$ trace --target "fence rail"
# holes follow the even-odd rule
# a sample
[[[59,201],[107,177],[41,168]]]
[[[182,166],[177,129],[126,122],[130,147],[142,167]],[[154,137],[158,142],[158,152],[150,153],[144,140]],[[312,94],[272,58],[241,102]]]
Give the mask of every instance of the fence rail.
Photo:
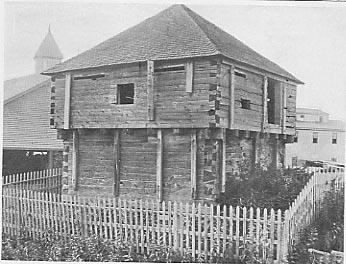
[[[40,187],[34,190],[26,190],[17,187],[37,186],[35,179],[48,182],[45,178],[54,177],[59,177],[61,170],[54,173],[40,177],[27,179],[35,182],[31,185],[26,185],[17,180],[5,180],[5,186],[2,197],[2,227],[4,233],[15,235],[22,231],[33,238],[42,237],[47,230],[61,236],[80,235],[85,236],[96,235],[105,239],[119,239],[133,243],[139,252],[145,252],[149,244],[164,244],[177,250],[191,252],[192,256],[208,258],[217,253],[222,256],[227,253],[236,256],[242,256],[245,251],[271,263],[279,262],[286,257],[291,245],[299,239],[299,231],[306,227],[318,215],[324,192],[329,190],[333,187],[339,189],[344,183],[344,171],[324,171],[316,172],[286,212],[256,208],[187,204],[173,202],[159,203],[153,201],[127,200],[114,198],[67,196],[62,201],[60,192],[44,192],[36,190],[48,190]]]
[[[6,188],[13,188],[25,190],[29,190],[46,191],[56,193],[61,193],[62,181],[62,168],[55,168],[57,169],[52,169],[40,171],[22,173],[18,174],[7,175],[2,177],[2,185],[3,189]]]

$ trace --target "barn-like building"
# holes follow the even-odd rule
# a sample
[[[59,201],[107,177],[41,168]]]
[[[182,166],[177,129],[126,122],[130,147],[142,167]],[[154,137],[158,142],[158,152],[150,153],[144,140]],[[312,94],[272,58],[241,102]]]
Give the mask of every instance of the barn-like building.
[[[63,194],[115,196],[123,198],[149,198],[161,200],[213,202],[225,188],[226,180],[244,166],[250,168],[257,163],[266,166],[282,167],[284,162],[285,143],[291,141],[295,133],[296,86],[302,82],[276,64],[265,58],[232,36],[183,5],[175,5],[87,51],[76,56],[47,70],[43,74],[51,76],[51,125],[64,140]]]
[[[36,171],[61,166],[61,157],[63,145],[62,140],[57,139],[57,131],[50,129],[49,123],[50,115],[50,77],[39,74],[43,71],[61,62],[63,56],[49,28],[45,37],[41,43],[34,57],[35,65],[35,73],[4,81],[4,101],[3,124],[3,175],[32,171]]]

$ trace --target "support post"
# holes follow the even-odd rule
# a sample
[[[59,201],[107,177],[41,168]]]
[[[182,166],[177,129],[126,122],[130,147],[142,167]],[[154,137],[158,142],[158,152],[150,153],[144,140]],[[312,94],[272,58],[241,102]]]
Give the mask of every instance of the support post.
[[[230,69],[230,74],[229,97],[229,128],[232,129],[234,128],[234,105],[235,99],[234,95],[235,85],[235,67],[232,65]]]
[[[64,129],[69,129],[70,117],[70,105],[71,87],[71,73],[67,73],[65,78],[65,96],[64,113]]]
[[[114,161],[114,175],[113,188],[113,192],[114,196],[118,196],[119,195],[120,187],[120,145],[120,129],[115,129],[113,133],[114,143],[113,142]]]
[[[262,109],[263,113],[262,118],[263,116],[262,123],[262,131],[264,134],[268,120],[267,102],[268,95],[267,94],[268,83],[268,79],[266,75],[265,75],[263,79],[263,90],[262,99],[263,107]]]
[[[50,151],[48,151],[48,169],[51,169],[49,170],[53,169],[54,165],[54,151],[52,150]]]
[[[226,144],[227,140],[226,135],[226,129],[223,128],[222,131],[222,148],[221,165],[221,172],[222,176],[221,183],[221,192],[225,192],[226,182]]]
[[[192,199],[197,199],[197,133],[195,129],[191,131],[191,187]]]
[[[163,169],[162,165],[163,161],[163,137],[162,130],[160,129],[158,129],[157,134],[158,143],[157,144],[157,157],[156,168],[156,172],[157,182],[156,180],[157,192],[158,202],[162,202],[162,198],[163,193],[162,188],[162,176]]]
[[[149,60],[147,62],[147,85],[148,93],[147,91],[148,101],[148,117],[149,121],[153,121],[154,119],[154,62]]]
[[[73,130],[73,137],[72,156],[72,176],[71,180],[72,188],[75,192],[77,190],[78,174],[78,154],[79,144],[78,132],[77,130]]]
[[[193,92],[193,63],[192,61],[188,61],[186,64],[186,92],[191,93]]]

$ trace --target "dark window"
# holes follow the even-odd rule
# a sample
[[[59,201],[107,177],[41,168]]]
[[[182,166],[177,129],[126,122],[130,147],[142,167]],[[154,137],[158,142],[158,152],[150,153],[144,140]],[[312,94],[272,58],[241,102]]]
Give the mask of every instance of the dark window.
[[[318,143],[318,132],[313,132],[313,143]]]
[[[302,119],[306,116],[304,115],[300,115],[300,119],[301,117]]]
[[[292,167],[297,167],[298,165],[298,157],[294,156],[293,158],[292,156]]]
[[[337,158],[331,158],[332,163],[333,162],[337,162]]]
[[[332,144],[337,144],[337,133],[333,133],[332,136]]]
[[[241,107],[244,109],[250,109],[250,100],[245,99],[241,99]]]
[[[235,75],[243,78],[246,78],[246,74],[244,73],[240,73],[242,72],[235,71]]]
[[[171,66],[159,68],[155,68],[154,71],[155,72],[161,72],[176,71],[183,71],[185,70],[185,66],[181,65],[176,65],[178,66]]]
[[[280,82],[277,81],[272,79],[268,78],[267,95],[267,103],[268,119],[268,123],[272,124],[276,124],[279,125],[280,123],[281,112],[280,91]]]
[[[128,84],[119,84],[117,85],[118,99],[118,104],[134,104],[134,84],[132,83]]]
[[[298,142],[298,136],[295,136],[293,140],[295,144],[296,143]]]

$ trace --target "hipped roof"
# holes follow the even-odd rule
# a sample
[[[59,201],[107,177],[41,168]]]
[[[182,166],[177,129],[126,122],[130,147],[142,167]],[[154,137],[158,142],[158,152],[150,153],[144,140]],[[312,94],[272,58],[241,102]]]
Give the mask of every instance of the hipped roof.
[[[165,60],[183,58],[202,57],[216,55],[221,55],[234,60],[287,78],[297,83],[302,84],[302,82],[285,70],[273,62],[267,59],[234,37],[203,18],[185,6],[183,5],[174,5],[154,16],[145,20],[136,26],[130,28],[98,45],[93,48],[82,53],[43,72],[46,75],[52,75],[56,73],[80,69],[94,68],[103,66],[121,64],[152,60]]]

